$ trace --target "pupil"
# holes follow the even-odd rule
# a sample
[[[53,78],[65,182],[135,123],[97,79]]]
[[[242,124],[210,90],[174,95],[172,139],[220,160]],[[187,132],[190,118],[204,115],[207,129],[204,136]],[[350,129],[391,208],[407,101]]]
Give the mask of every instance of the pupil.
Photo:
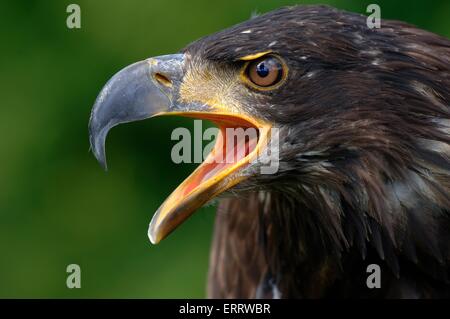
[[[269,74],[269,70],[265,64],[266,63],[262,62],[257,65],[257,74],[261,77],[265,77]]]

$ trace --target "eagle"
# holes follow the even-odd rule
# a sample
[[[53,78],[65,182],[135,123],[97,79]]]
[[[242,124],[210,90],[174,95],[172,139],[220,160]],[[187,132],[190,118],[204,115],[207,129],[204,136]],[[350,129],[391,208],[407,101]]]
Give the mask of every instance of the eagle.
[[[380,28],[369,28],[366,16],[325,6],[310,5],[280,8],[195,41],[177,53],[145,59],[121,70],[108,81],[99,94],[92,109],[89,126],[91,150],[98,160],[106,169],[105,142],[108,131],[117,124],[141,120],[160,115],[175,115],[211,121],[219,128],[216,141],[205,161],[173,191],[156,212],[149,226],[149,239],[157,244],[199,208],[215,198],[219,201],[211,250],[207,292],[212,298],[450,298],[450,40],[400,21],[382,20]],[[227,140],[227,131],[237,129],[257,131],[253,137],[240,135],[236,144]],[[368,285],[371,267],[379,271],[379,282],[375,287]],[[235,160],[224,163],[216,160],[230,152]]]

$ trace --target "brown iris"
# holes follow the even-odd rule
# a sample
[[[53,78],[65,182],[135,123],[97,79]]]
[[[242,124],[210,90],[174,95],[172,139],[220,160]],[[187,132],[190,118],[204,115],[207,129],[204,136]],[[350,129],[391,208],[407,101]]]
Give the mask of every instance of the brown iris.
[[[248,79],[254,84],[260,87],[267,88],[276,85],[283,77],[283,66],[279,59],[273,56],[269,56],[258,59],[249,63],[246,71]]]

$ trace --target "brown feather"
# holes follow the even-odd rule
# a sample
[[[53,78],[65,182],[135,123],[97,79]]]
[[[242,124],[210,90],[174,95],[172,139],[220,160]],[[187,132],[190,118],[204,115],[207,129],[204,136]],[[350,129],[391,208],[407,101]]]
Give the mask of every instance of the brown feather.
[[[280,168],[276,175],[260,175],[255,165],[252,178],[236,186],[234,190],[241,197],[223,200],[219,207],[212,250],[208,292],[213,297],[450,297],[450,137],[450,40],[401,22],[383,20],[381,29],[373,30],[367,28],[366,17],[323,6],[303,6],[279,9],[195,42],[184,50],[189,55],[216,68],[237,70],[240,66],[239,57],[263,51],[270,45],[273,52],[284,58],[291,71],[285,85],[272,92],[249,92],[241,90],[232,96],[248,111],[271,122],[280,129]],[[368,289],[366,285],[366,266],[372,263],[380,264],[383,272],[381,289]]]

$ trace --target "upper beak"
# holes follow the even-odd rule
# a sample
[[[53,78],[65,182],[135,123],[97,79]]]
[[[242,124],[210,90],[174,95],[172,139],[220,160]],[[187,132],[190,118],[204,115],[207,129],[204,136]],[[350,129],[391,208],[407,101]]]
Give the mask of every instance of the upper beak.
[[[91,148],[98,161],[106,170],[105,143],[106,137],[110,129],[118,124],[146,119],[162,112],[170,112],[174,93],[169,87],[179,83],[183,75],[184,54],[176,54],[149,59],[135,63],[123,69],[113,76],[102,89],[95,102],[91,115],[89,127]]]
[[[235,174],[242,168],[250,164],[256,157],[262,146],[266,144],[268,133],[270,127],[267,123],[244,114],[228,112],[222,108],[218,109],[214,106],[195,102],[185,103],[180,101],[179,94],[185,71],[185,54],[176,54],[152,58],[133,64],[120,71],[109,80],[100,93],[95,102],[92,112],[89,127],[91,148],[98,161],[106,170],[105,141],[109,130],[117,124],[146,119],[158,115],[170,114],[207,119],[216,123],[220,127],[215,146],[208,158],[213,160],[224,152],[225,138],[223,134],[228,127],[252,127],[258,129],[259,133],[254,146],[244,145],[246,152],[244,157],[238,158],[234,163],[218,164],[202,163],[166,200],[154,215],[149,227],[149,237],[152,243],[156,243],[165,237],[194,212],[198,208],[215,196],[223,192],[246,178],[244,174]]]

